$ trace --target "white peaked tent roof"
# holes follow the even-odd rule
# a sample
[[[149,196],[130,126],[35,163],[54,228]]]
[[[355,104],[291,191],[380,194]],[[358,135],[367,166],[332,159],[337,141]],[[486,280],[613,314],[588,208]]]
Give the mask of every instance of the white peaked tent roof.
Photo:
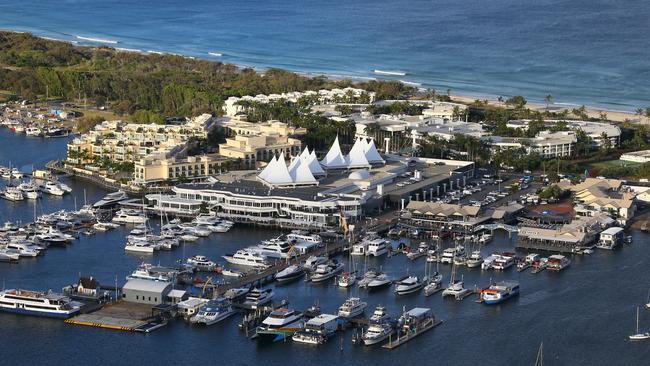
[[[337,136],[332,145],[330,149],[326,155],[323,160],[320,161],[320,164],[327,169],[346,168],[348,165],[346,160],[341,151],[339,143],[338,136]]]
[[[271,161],[259,175],[258,177],[268,183],[274,185],[279,185],[290,184],[294,183],[290,175],[284,159],[284,153],[281,153],[279,159],[274,157]]]
[[[380,155],[374,143],[374,140],[371,139],[369,143],[366,139],[363,139],[365,156],[368,162],[373,163],[386,163]]]
[[[305,161],[307,162],[309,169],[313,175],[323,175],[326,173],[325,172],[319,163],[316,156],[315,150],[312,150],[311,153],[306,156],[305,157]]]
[[[289,170],[289,174],[294,184],[316,184],[318,183],[314,177],[310,170],[307,162],[302,159],[303,158],[298,157],[298,158],[294,160],[298,162]]]
[[[348,168],[363,167],[367,167],[370,165],[366,157],[365,152],[365,147],[366,143],[360,138],[355,141],[355,143],[346,158]]]

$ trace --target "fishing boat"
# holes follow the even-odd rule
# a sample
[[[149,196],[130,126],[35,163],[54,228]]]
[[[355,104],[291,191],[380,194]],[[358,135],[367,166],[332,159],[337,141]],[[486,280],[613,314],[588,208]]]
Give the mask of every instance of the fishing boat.
[[[320,314],[308,320],[305,324],[304,329],[297,331],[292,337],[293,342],[317,345],[324,344],[329,338],[335,334],[338,328],[338,316],[329,314]]]
[[[28,290],[14,289],[0,290],[0,311],[29,315],[60,318],[68,318],[76,314],[80,311],[82,304],[72,301],[66,296],[50,292],[41,292]]]
[[[368,304],[359,298],[355,297],[351,297],[346,300],[338,309],[338,316],[344,319],[350,319],[358,316],[362,314],[365,310]]]
[[[636,320],[636,333],[632,335],[630,335],[628,339],[636,341],[641,340],[645,340],[650,339],[650,332],[640,332],[639,327],[639,307],[637,307]]]
[[[318,265],[315,270],[311,275],[310,280],[315,283],[320,283],[332,278],[344,270],[344,265],[332,259],[329,263],[325,264]]]
[[[283,283],[289,282],[300,278],[304,276],[305,272],[304,268],[298,265],[291,265],[279,272],[275,276],[276,281]]]
[[[219,322],[231,316],[237,312],[232,306],[231,301],[225,298],[217,298],[209,301],[201,307],[197,314],[190,318],[190,323],[205,325],[211,325]]]
[[[251,309],[255,309],[272,301],[274,293],[271,289],[267,289],[261,290],[257,288],[253,288],[246,296],[242,304],[243,307]]]
[[[421,290],[425,284],[426,278],[424,280],[420,279],[416,276],[409,276],[399,281],[395,282],[395,291],[394,289],[395,294],[399,296],[414,293]]]
[[[288,337],[292,337],[297,332],[303,329],[304,322],[302,313],[286,308],[279,308],[271,312],[268,317],[263,320],[261,325],[257,329],[255,334],[258,339],[265,340],[269,340],[275,342],[283,340]]]
[[[481,290],[479,300],[488,305],[498,304],[506,300],[519,294],[519,283],[515,281],[502,281],[495,284],[491,285],[486,289]]]

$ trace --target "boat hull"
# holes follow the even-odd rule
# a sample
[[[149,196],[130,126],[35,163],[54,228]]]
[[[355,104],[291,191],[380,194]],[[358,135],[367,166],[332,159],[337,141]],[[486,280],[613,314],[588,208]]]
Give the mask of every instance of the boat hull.
[[[4,312],[23,315],[28,315],[33,316],[50,318],[67,319],[75,315],[80,311],[78,309],[72,312],[47,312],[31,310],[26,309],[5,307],[0,307],[0,312]]]

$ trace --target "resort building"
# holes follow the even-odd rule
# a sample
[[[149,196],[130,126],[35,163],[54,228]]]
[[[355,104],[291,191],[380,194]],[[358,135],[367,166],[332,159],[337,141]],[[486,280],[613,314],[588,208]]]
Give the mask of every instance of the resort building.
[[[567,157],[573,155],[577,139],[575,133],[570,131],[564,132],[553,132],[543,131],[533,138],[519,138],[495,136],[487,136],[482,138],[488,140],[491,144],[493,148],[501,149],[516,148],[524,148],[529,152],[537,152],[541,157],[546,158]]]
[[[615,147],[619,146],[620,142],[621,131],[619,127],[613,124],[605,122],[577,121],[578,120],[544,120],[545,125],[548,129],[561,122],[566,123],[567,128],[573,131],[581,130],[584,131],[587,136],[593,140],[595,145],[600,146],[602,145],[602,139],[606,136],[610,141],[611,147]],[[512,128],[527,130],[531,120],[525,119],[519,120],[511,120],[507,122],[506,126]]]
[[[113,162],[134,162],[143,158],[152,153],[171,155],[181,150],[189,139],[193,137],[205,138],[209,129],[214,121],[212,115],[205,114],[194,118],[181,125],[136,124],[119,121],[104,121],[89,132],[76,138],[67,145],[68,156],[67,162],[75,165],[92,163],[93,158],[108,159]]]
[[[372,142],[358,140],[347,155],[343,155],[336,140],[327,156],[319,162],[314,151],[305,150],[288,164],[283,153],[276,157],[261,171],[234,171],[212,177],[205,183],[182,184],[173,188],[174,195],[146,195],[153,212],[165,212],[171,214],[196,215],[202,205],[215,212],[218,216],[242,223],[288,228],[322,229],[336,227],[343,215],[352,223],[367,214],[380,211],[390,207],[399,208],[409,201],[423,199],[446,191],[447,187],[463,185],[474,173],[473,162],[413,158],[373,155]]]
[[[574,185],[567,181],[563,181],[558,184],[559,188],[571,191],[576,205],[575,210],[577,215],[582,216],[594,216],[599,213],[606,213],[617,221],[620,225],[626,225],[636,212],[636,205],[634,201],[634,193],[624,191],[622,188],[623,181],[615,179],[609,179],[587,178],[584,182]]]
[[[229,164],[232,160],[217,154],[183,157],[167,157],[163,154],[151,154],[135,162],[133,178],[133,182],[137,184],[149,184],[159,182],[172,180],[195,179],[201,179],[219,173],[226,168],[225,164]]]
[[[256,162],[264,162],[269,161],[275,156],[282,154],[286,156],[293,156],[299,154],[301,150],[301,141],[290,136],[301,135],[306,133],[305,129],[289,127],[287,124],[277,121],[272,121],[264,123],[253,123],[231,119],[221,124],[235,135],[226,139],[226,142],[219,145],[219,154],[225,157],[233,159],[240,159],[244,165],[251,168],[256,166]]]
[[[326,90],[298,92],[290,92],[279,94],[249,96],[237,97],[229,97],[224,103],[223,109],[226,116],[233,117],[239,114],[246,114],[247,106],[257,104],[263,104],[281,100],[295,103],[303,99],[310,105],[317,104],[336,104],[340,103],[359,104],[368,104],[373,102],[375,98],[375,93],[366,91],[362,89],[350,88]]]
[[[637,163],[645,163],[650,162],[650,150],[643,150],[641,151],[629,152],[621,155],[619,160]]]

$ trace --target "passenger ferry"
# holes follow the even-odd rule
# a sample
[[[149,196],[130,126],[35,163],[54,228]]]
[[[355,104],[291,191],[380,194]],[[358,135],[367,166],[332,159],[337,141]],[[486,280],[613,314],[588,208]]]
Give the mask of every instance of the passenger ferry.
[[[0,311],[45,317],[68,318],[79,312],[81,308],[81,304],[70,300],[67,296],[50,292],[47,293],[27,290],[8,289],[0,292]]]
[[[273,298],[274,294],[273,289],[266,289],[262,290],[255,288],[248,292],[242,305],[245,308],[252,309],[256,309],[263,305],[271,302]]]
[[[368,243],[366,255],[369,256],[373,256],[377,257],[388,253],[389,248],[387,240],[380,238],[369,241]]]
[[[202,307],[197,314],[190,318],[190,322],[195,324],[210,325],[217,323],[236,313],[232,306],[230,300],[223,298],[218,298],[209,301]]]
[[[292,338],[294,342],[317,345],[324,344],[328,338],[335,334],[338,328],[338,316],[329,314],[321,314],[305,322],[305,328],[295,333]]]
[[[481,291],[480,296],[480,300],[487,305],[498,304],[510,298],[519,294],[519,283],[515,281],[502,281],[489,286],[488,288]]]

